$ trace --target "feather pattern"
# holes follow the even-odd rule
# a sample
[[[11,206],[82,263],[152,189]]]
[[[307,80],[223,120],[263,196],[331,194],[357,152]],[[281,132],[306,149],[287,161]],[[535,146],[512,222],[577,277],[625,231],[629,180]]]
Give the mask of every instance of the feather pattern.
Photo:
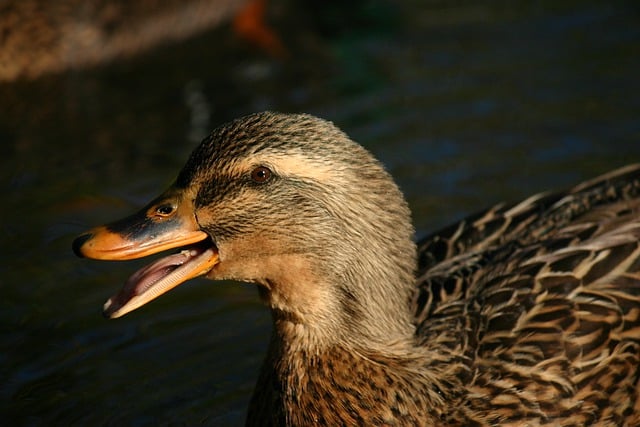
[[[465,398],[460,400],[461,418],[485,425],[507,424],[520,425],[525,421],[531,425],[636,425],[638,414],[638,368],[640,360],[640,204],[640,167],[636,165],[618,170],[580,185],[566,192],[535,196],[513,206],[499,205],[432,235],[420,242],[421,269],[413,304],[418,326],[417,333],[427,346],[438,340],[456,351],[463,351],[467,358],[460,360],[472,371]]]

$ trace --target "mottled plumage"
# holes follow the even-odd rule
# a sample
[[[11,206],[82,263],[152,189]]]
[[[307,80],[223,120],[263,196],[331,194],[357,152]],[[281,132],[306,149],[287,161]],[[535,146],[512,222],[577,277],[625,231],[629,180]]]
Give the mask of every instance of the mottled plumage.
[[[437,340],[454,352],[465,352],[473,375],[459,403],[461,417],[490,425],[502,423],[541,425],[636,425],[639,421],[638,379],[640,356],[640,248],[640,167],[636,165],[621,169],[582,184],[566,192],[537,195],[515,206],[499,205],[424,239],[418,248],[421,258],[417,292],[413,302],[417,315],[418,333],[427,345]]]
[[[156,222],[167,228],[164,217],[181,210],[192,212],[198,230],[189,235],[210,240],[208,246],[195,246],[194,254],[214,247],[218,258],[201,273],[212,279],[231,279],[254,282],[273,315],[273,336],[249,409],[247,425],[392,425],[529,426],[640,425],[638,388],[640,352],[640,165],[628,166],[562,192],[537,195],[515,205],[499,204],[420,240],[416,248],[407,203],[387,172],[371,155],[328,122],[306,115],[262,113],[239,119],[216,130],[194,152],[172,188],[144,209],[145,228]],[[109,259],[100,245],[105,234],[122,236],[122,221],[79,238],[74,247],[80,255]],[[107,315],[117,317],[138,306],[128,303],[133,286],[128,284],[118,297],[107,302]],[[137,237],[130,231],[123,240],[135,243]],[[176,207],[168,214],[157,212],[168,205]]]

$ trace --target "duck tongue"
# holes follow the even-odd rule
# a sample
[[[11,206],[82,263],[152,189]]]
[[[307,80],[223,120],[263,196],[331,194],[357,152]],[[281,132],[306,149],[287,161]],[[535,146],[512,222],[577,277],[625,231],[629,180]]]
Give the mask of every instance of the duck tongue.
[[[110,318],[119,317],[145,304],[187,280],[206,273],[217,263],[217,251],[215,247],[200,245],[193,245],[179,252],[162,258],[142,268],[133,274],[126,282],[121,290],[104,304],[104,315]]]

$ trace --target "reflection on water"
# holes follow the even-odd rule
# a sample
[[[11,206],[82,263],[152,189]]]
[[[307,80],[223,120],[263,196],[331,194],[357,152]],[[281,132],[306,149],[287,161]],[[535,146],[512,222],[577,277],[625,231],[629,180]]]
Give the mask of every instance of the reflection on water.
[[[640,158],[640,89],[638,84],[640,29],[637,6],[540,2],[508,6],[424,3],[416,0],[399,4],[381,0],[356,3],[353,10],[342,11],[337,4],[312,14],[299,5],[274,2],[276,23],[291,52],[289,61],[280,62],[249,49],[223,26],[195,39],[107,67],[0,86],[3,191],[5,201],[0,230],[4,240],[0,308],[2,330],[0,418],[11,419],[15,425],[185,424],[240,425],[269,336],[269,317],[251,285],[198,281],[185,285],[122,320],[106,321],[100,317],[101,305],[141,263],[103,263],[75,259],[68,246],[74,236],[88,227],[132,212],[168,185],[199,138],[218,123],[257,110],[307,111],[332,120],[383,159],[406,192],[420,233],[499,200],[519,198],[536,191],[570,184]]]

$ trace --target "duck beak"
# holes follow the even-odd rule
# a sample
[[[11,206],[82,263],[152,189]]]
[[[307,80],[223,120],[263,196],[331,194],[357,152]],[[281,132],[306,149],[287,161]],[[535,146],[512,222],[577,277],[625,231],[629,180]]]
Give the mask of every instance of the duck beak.
[[[202,231],[197,223],[192,203],[183,201],[178,197],[168,195],[160,197],[136,214],[113,223],[95,228],[75,239],[73,243],[73,249],[77,256],[101,260],[125,260],[136,259],[172,249],[181,249],[175,253],[161,258],[133,274],[118,293],[109,299],[104,306],[104,315],[110,318],[117,318],[145,304],[190,279],[206,274],[218,263],[218,251],[206,232]]]

